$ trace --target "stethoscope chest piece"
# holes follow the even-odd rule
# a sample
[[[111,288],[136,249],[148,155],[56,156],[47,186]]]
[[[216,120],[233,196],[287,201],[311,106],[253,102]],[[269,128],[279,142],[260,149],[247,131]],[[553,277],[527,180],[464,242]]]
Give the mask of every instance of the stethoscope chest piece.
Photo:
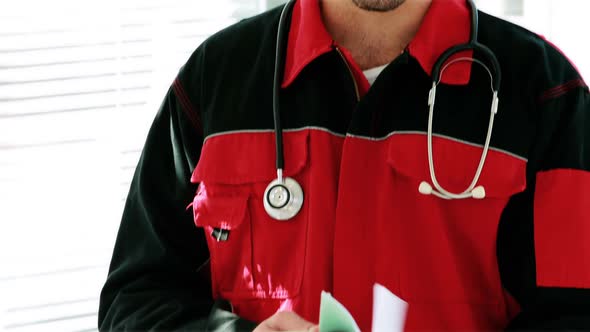
[[[300,185],[294,179],[287,177],[280,179],[276,179],[268,185],[264,193],[264,207],[269,216],[277,220],[284,221],[291,219],[299,212],[303,204],[303,191]]]

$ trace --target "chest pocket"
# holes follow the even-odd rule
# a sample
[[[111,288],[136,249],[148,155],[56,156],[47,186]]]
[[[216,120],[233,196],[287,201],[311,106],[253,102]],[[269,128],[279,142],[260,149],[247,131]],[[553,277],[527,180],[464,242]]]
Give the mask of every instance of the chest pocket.
[[[210,138],[204,144],[199,163],[192,176],[192,181],[200,186],[193,205],[194,219],[197,226],[203,228],[207,237],[211,260],[213,289],[214,295],[231,301],[259,299],[287,299],[296,296],[300,291],[304,269],[307,234],[307,205],[305,201],[299,214],[289,221],[277,221],[268,216],[263,207],[263,193],[267,186],[276,176],[274,135],[270,133],[239,133],[235,134],[224,134]],[[284,174],[297,180],[305,191],[308,179],[308,132],[302,131],[284,133],[285,167]]]
[[[456,193],[463,192],[471,183],[480,160],[483,148],[469,143],[453,140],[449,138],[433,137],[433,157],[436,176],[442,187],[449,191]],[[486,198],[505,198],[524,190],[526,186],[526,160],[508,153],[490,149],[477,185],[482,185],[486,191]],[[400,134],[393,136],[390,142],[387,161],[394,171],[401,175],[418,181],[417,189],[422,181],[432,184],[430,174],[427,147],[427,136],[420,134]],[[474,201],[472,199],[457,201]]]
[[[422,181],[432,184],[428,163],[426,134],[401,134],[392,136],[389,145],[387,162],[391,170],[390,177],[391,216],[400,221],[394,223],[388,231],[402,234],[397,242],[398,254],[394,257],[402,268],[398,273],[401,292],[408,300],[426,303],[446,302],[459,303],[497,303],[504,300],[496,256],[497,229],[501,215],[510,197],[526,188],[526,161],[508,153],[493,150],[489,151],[484,168],[477,185],[484,185],[486,197],[480,200],[471,198],[458,200],[445,200],[432,195],[426,196],[417,191]],[[447,190],[456,193],[464,191],[472,182],[483,148],[446,138],[434,137],[433,142],[434,164],[438,182]],[[391,223],[390,219],[381,221]]]

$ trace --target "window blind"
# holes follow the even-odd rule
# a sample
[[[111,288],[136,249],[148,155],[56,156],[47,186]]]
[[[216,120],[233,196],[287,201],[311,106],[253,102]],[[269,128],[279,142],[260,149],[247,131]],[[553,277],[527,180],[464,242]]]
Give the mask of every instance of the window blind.
[[[19,0],[0,4],[0,331],[58,331],[62,332],[95,331],[99,291],[105,279],[126,194],[148,130],[162,99],[178,70],[197,46],[211,34],[238,20],[261,12],[269,5],[263,0],[124,0],[53,0]]]

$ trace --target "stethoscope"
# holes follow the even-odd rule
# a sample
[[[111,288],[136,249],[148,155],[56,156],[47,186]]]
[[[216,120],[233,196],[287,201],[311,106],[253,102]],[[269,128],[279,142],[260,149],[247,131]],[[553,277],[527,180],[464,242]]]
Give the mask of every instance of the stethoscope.
[[[432,71],[433,81],[428,100],[429,110],[427,138],[429,170],[432,184],[424,180],[420,184],[418,190],[422,195],[432,195],[447,200],[472,198],[477,199],[482,199],[486,197],[485,186],[477,185],[485,164],[486,158],[489,150],[495,115],[497,114],[499,101],[498,94],[501,81],[501,74],[499,62],[491,50],[478,42],[478,17],[476,5],[472,0],[467,0],[471,11],[471,37],[468,43],[457,45],[445,51],[437,60]],[[449,66],[461,61],[467,61],[479,64],[486,70],[490,77],[493,96],[488,129],[484,146],[477,169],[470,185],[463,191],[459,193],[453,193],[443,188],[437,180],[434,163],[432,142],[433,132],[433,122],[437,88],[441,81],[442,76]],[[276,152],[276,166],[277,178],[268,185],[264,193],[264,207],[269,216],[277,220],[288,220],[294,217],[301,210],[304,200],[303,190],[297,181],[289,177],[284,177],[283,172],[284,168],[283,137],[280,119],[280,110],[279,99],[285,55],[284,50],[284,43],[287,20],[287,15],[291,10],[296,0],[292,0],[286,4],[281,13],[277,35],[273,90],[273,109]],[[454,54],[468,50],[480,52],[492,65],[492,71],[483,61],[470,57],[459,57],[445,64]]]

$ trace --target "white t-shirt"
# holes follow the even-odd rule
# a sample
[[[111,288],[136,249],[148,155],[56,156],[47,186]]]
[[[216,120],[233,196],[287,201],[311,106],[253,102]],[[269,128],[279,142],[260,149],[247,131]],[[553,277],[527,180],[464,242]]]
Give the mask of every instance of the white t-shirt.
[[[382,66],[372,68],[364,71],[363,72],[365,76],[369,82],[371,86],[372,86],[376,79],[387,66],[387,64]]]

